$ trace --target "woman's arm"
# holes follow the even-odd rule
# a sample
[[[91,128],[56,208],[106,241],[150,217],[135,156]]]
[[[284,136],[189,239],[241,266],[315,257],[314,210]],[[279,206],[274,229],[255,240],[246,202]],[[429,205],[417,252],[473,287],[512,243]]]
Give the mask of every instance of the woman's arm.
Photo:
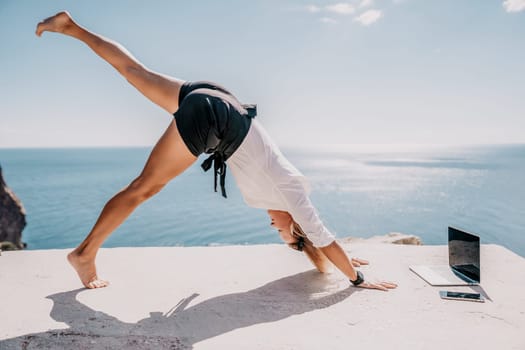
[[[327,246],[319,248],[336,267],[352,281],[355,281],[357,278],[357,273],[349,259],[344,251],[340,245],[334,240],[332,243]],[[392,289],[397,287],[396,283],[387,282],[371,283],[367,281],[365,276],[365,281],[359,285],[359,287],[366,288],[383,290],[384,291],[388,291],[388,289]]]
[[[356,280],[358,276],[350,261],[341,247],[336,241],[332,233],[328,231],[320,219],[314,207],[309,198],[303,183],[299,179],[297,175],[291,170],[294,167],[288,163],[286,159],[281,159],[282,164],[275,165],[268,168],[272,171],[271,176],[274,180],[276,184],[276,188],[287,207],[287,214],[291,215],[290,219],[298,223],[310,241],[323,252],[332,263],[352,281]],[[365,281],[358,286],[365,288],[378,289],[386,291],[391,288],[397,288],[396,284],[387,282],[373,283]],[[287,240],[287,236],[282,238]],[[268,212],[272,216],[271,211]]]
[[[350,261],[348,257],[340,245],[335,241],[327,246],[319,248],[336,267],[346,276],[353,281],[357,279],[357,273]]]

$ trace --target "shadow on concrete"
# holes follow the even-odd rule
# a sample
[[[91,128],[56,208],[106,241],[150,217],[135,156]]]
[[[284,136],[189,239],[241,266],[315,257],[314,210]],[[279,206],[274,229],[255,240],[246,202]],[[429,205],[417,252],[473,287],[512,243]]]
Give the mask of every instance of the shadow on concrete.
[[[30,334],[0,341],[1,349],[66,349],[71,348],[88,349],[191,349],[195,343],[241,328],[263,323],[275,322],[291,316],[329,307],[342,301],[358,289],[351,288],[341,289],[330,281],[327,276],[312,270],[273,281],[258,288],[245,292],[222,295],[209,299],[188,307],[189,303],[199,295],[195,293],[182,300],[167,313],[151,312],[149,317],[134,323],[123,322],[103,312],[94,310],[79,302],[75,296],[86,289],[79,289],[47,296],[54,302],[50,315],[56,321],[66,323],[70,328]]]

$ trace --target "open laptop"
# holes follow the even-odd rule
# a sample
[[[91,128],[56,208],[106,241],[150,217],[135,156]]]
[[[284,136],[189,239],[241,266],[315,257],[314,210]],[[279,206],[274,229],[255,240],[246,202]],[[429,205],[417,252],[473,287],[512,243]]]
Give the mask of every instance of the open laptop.
[[[449,266],[445,265],[429,266],[424,265],[408,266],[411,270],[431,285],[436,286],[450,286],[473,285],[479,285],[480,281],[480,240],[478,236],[463,231],[449,226],[448,231],[448,240]]]

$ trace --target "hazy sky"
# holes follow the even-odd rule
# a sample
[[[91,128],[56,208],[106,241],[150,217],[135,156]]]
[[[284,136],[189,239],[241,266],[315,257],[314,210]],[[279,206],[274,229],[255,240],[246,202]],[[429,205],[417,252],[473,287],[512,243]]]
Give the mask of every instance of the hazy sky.
[[[171,116],[148,101],[82,43],[60,35],[47,33],[38,39],[34,34],[36,22],[66,8],[77,21],[90,29],[120,42],[149,67],[157,71],[187,80],[212,80],[226,86],[245,103],[258,103],[260,120],[280,145],[341,143],[524,143],[525,137],[525,0],[447,0],[431,1],[415,0],[291,1],[287,0],[97,1],[46,1],[0,0],[0,147],[108,146],[153,145],[171,120]]]

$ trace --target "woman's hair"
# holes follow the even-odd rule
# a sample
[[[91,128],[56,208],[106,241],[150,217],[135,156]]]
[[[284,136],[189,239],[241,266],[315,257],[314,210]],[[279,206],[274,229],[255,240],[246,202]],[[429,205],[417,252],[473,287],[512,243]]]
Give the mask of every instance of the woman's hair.
[[[327,257],[323,253],[319,248],[315,247],[311,241],[308,238],[300,226],[294,220],[291,227],[292,236],[298,241],[289,245],[292,249],[304,251],[307,256],[315,266],[319,272],[324,273],[331,271],[331,264]]]

